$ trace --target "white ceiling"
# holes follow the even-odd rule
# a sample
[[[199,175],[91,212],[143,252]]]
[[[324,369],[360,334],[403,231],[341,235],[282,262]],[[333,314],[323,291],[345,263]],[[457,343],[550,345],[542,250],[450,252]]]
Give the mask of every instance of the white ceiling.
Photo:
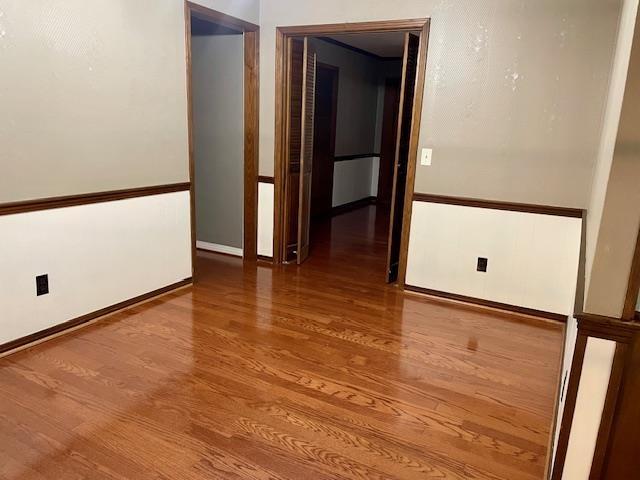
[[[331,35],[326,37],[368,52],[381,57],[400,57],[403,55],[404,37],[404,32],[387,32],[383,33],[367,33],[347,34]]]

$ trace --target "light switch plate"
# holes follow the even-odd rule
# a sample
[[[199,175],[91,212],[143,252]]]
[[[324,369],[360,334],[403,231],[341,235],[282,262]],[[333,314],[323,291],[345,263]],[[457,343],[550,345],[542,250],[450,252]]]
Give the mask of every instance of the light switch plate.
[[[432,162],[432,149],[430,148],[423,148],[421,152],[421,165],[424,166],[430,166]]]

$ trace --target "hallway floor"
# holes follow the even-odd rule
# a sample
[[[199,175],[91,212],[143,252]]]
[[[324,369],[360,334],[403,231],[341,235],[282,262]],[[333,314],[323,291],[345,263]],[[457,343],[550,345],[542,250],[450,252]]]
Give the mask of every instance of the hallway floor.
[[[387,226],[374,207],[367,207],[314,224],[311,258],[301,267],[244,264],[239,259],[208,253],[199,253],[196,284],[111,316],[92,325],[0,360],[0,478],[9,480],[44,479],[404,479],[430,478],[515,480],[543,478],[562,343],[562,327],[548,322],[407,294],[384,283]]]

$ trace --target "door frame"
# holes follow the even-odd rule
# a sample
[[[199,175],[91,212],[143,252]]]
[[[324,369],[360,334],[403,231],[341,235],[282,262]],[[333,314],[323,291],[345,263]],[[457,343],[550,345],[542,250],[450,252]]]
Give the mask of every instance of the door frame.
[[[418,146],[424,91],[428,40],[429,36],[430,18],[395,20],[349,23],[276,27],[276,77],[275,81],[276,91],[275,103],[274,194],[274,212],[273,259],[274,263],[283,263],[285,251],[284,244],[284,210],[286,163],[284,156],[286,151],[287,127],[286,122],[287,114],[286,110],[287,64],[287,46],[289,38],[304,36],[314,37],[335,34],[377,33],[390,32],[416,32],[419,36],[419,44],[415,94],[412,109],[413,114],[410,137],[409,160],[403,209],[403,221],[399,268],[397,284],[403,288],[406,272],[410,224],[412,208],[412,198],[414,189]]]
[[[195,201],[193,119],[191,20],[193,16],[215,23],[243,34],[244,48],[244,110],[244,190],[243,219],[243,260],[250,261],[257,261],[257,207],[258,185],[258,144],[259,120],[259,26],[251,23],[185,0],[185,36],[187,85],[189,165],[190,195],[192,272],[195,279],[196,238]]]

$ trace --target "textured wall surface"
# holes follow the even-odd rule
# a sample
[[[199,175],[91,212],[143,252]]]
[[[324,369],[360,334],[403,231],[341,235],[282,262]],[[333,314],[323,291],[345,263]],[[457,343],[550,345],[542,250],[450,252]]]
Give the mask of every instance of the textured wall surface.
[[[274,131],[275,26],[431,17],[432,21],[419,146],[434,148],[433,167],[418,167],[415,190],[423,192],[585,208],[588,202],[593,167],[597,153],[604,104],[621,0],[544,0],[535,2],[494,0],[475,2],[456,0],[364,0],[309,2],[270,0],[261,4],[261,90],[260,135],[261,175],[273,175]]]

